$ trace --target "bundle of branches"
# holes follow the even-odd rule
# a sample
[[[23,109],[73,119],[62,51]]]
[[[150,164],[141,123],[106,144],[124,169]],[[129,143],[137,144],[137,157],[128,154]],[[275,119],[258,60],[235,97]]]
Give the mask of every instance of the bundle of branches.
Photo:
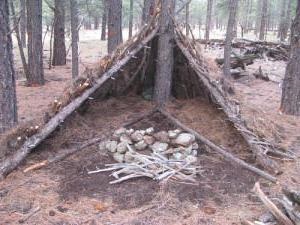
[[[199,167],[193,165],[194,161],[189,161],[188,158],[185,160],[169,160],[164,156],[156,152],[155,152],[150,155],[141,154],[136,152],[128,145],[127,146],[129,152],[134,159],[134,161],[130,163],[124,163],[106,164],[106,168],[93,171],[89,171],[88,174],[92,174],[102,172],[113,171],[111,175],[116,179],[110,182],[110,184],[115,184],[120,183],[127,180],[136,178],[141,177],[145,177],[150,178],[157,181],[166,181],[170,179],[183,182],[192,184],[196,184],[195,176],[201,172]]]
[[[242,223],[248,225],[260,224],[261,225],[274,224],[274,225],[278,224],[289,225],[300,225],[300,193],[293,190],[287,188],[283,188],[283,195],[282,199],[276,199],[280,206],[275,205],[265,194],[261,189],[259,183],[256,183],[254,187],[254,191],[261,201],[271,214],[272,215],[263,214],[267,216],[262,216],[259,221],[251,222],[247,220]]]

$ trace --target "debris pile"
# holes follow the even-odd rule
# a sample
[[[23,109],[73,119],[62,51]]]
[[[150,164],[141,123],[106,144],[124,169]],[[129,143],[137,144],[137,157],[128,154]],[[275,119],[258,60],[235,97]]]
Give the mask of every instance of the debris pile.
[[[87,172],[90,174],[109,171],[113,171],[111,175],[116,179],[109,183],[114,184],[138,177],[147,177],[157,181],[164,181],[171,179],[188,183],[193,184],[197,183],[194,177],[201,172],[200,167],[195,165],[197,158],[196,156],[199,148],[194,135],[183,132],[179,129],[167,131],[162,131],[155,133],[154,128],[151,127],[145,130],[138,130],[121,128],[115,131],[112,137],[112,140],[105,141],[100,143],[99,146],[100,151],[105,151],[112,155],[114,159],[117,163],[104,165],[107,167],[105,168]]]

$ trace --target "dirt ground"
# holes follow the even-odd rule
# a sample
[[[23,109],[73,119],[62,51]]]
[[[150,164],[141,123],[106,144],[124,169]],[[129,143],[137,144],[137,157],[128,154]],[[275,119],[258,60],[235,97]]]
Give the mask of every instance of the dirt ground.
[[[93,100],[86,111],[78,111],[65,121],[54,134],[41,144],[19,168],[0,183],[0,224],[53,224],[126,225],[161,224],[238,225],[242,219],[256,219],[264,210],[260,202],[251,191],[255,182],[260,180],[263,190],[271,197],[278,197],[282,183],[299,189],[300,185],[299,175],[300,169],[299,161],[280,161],[284,173],[278,177],[280,183],[275,185],[263,180],[249,172],[227,162],[220,156],[202,146],[197,162],[204,171],[197,179],[199,185],[190,185],[172,182],[165,184],[159,184],[148,179],[138,179],[111,186],[109,173],[90,174],[86,173],[113,161],[110,156],[99,151],[97,146],[90,147],[59,162],[26,174],[22,171],[29,166],[56,155],[89,139],[96,137],[108,139],[112,131],[120,127],[125,123],[147,112],[154,106],[139,96],[127,96],[104,101]],[[298,154],[300,149],[300,118],[283,115],[279,112],[279,107],[281,91],[278,83],[250,79],[235,82],[236,99],[248,103],[240,109],[247,115],[252,126],[260,127],[266,136]],[[167,109],[180,120],[217,144],[226,147],[235,155],[250,163],[254,163],[252,155],[244,141],[228,122],[220,110],[202,98],[187,100],[172,100]],[[22,122],[36,117],[40,117],[50,102],[63,91],[70,81],[71,72],[69,59],[68,65],[44,71],[47,82],[44,87],[25,87],[19,80],[17,88],[19,115]],[[97,62],[97,58],[105,53],[103,47],[107,43],[88,38],[81,40],[82,61],[86,66]],[[157,113],[133,126],[137,128],[146,128],[152,126],[157,130],[173,128],[172,124],[161,115]],[[279,77],[283,77],[285,62],[278,62],[278,69],[273,71]],[[217,56],[212,52],[206,51],[205,55],[212,61]],[[258,61],[264,68],[271,69],[272,64],[268,67],[269,62]],[[100,48],[94,48],[95,44],[99,44]],[[85,69],[81,64],[81,72]]]

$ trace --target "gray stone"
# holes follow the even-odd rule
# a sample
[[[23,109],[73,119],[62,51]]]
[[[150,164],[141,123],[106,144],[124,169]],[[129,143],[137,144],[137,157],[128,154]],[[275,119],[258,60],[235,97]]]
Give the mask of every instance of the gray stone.
[[[133,162],[134,160],[134,158],[131,153],[127,151],[124,155],[124,161],[127,162]]]
[[[138,142],[142,140],[143,140],[143,135],[140,131],[136,131],[131,135],[131,139],[135,142]]]
[[[152,127],[149,128],[145,130],[147,131],[145,131],[147,135],[152,135],[154,132],[154,128]]]
[[[271,223],[276,221],[275,217],[269,212],[267,212],[263,214],[259,217],[259,221],[263,223]]]
[[[168,135],[170,139],[174,139],[178,137],[178,136],[181,132],[181,130],[177,129],[176,130],[172,130],[168,131]]]
[[[168,145],[167,143],[155,142],[154,144],[149,147],[151,148],[153,152],[163,152],[167,150],[168,149]]]
[[[121,154],[117,152],[118,153],[114,153],[113,156],[114,160],[120,163],[124,162],[125,155],[123,154]]]
[[[113,137],[117,139],[118,138],[119,138],[124,134],[126,133],[126,129],[122,127],[123,128],[120,128],[114,132]]]
[[[182,133],[175,139],[175,143],[179,145],[187,147],[192,144],[195,140],[195,136],[191,134],[187,133]]]
[[[133,143],[131,139],[128,135],[124,134],[120,137],[120,142],[123,142],[128,144],[132,144]]]
[[[191,155],[193,156],[197,156],[198,155],[198,151],[196,150],[192,150]]]
[[[186,157],[185,156],[184,154],[180,152],[177,152],[173,154],[173,158],[176,160],[182,160]]]
[[[125,142],[120,142],[117,147],[117,152],[122,154],[126,152],[127,150],[127,144],[129,143]]]
[[[169,143],[170,141],[168,134],[166,131],[161,131],[157,133],[156,132],[153,136],[157,139],[155,140],[162,142]]]
[[[145,135],[144,138],[144,140],[147,145],[151,145],[155,142],[155,138],[149,135]]]
[[[107,141],[105,146],[107,150],[108,151],[113,153],[117,151],[117,145],[118,145],[117,141]]]
[[[130,136],[130,135],[134,133],[134,129],[128,129],[127,131],[126,129],[126,134]]]
[[[199,146],[197,142],[194,142],[192,145],[192,149],[195,150],[199,149]]]
[[[136,150],[139,151],[145,150],[147,147],[147,145],[144,140],[142,140],[138,142],[134,145]]]
[[[106,143],[104,140],[102,143],[101,141],[98,147],[100,151],[106,151],[107,150],[106,147]]]

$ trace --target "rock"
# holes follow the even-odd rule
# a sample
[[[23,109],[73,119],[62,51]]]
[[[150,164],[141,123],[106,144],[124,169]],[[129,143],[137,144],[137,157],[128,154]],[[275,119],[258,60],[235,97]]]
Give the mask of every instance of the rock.
[[[118,145],[117,141],[107,141],[105,146],[107,150],[108,151],[113,153],[117,151],[117,145]]]
[[[259,221],[263,223],[268,223],[275,222],[276,220],[274,216],[269,212],[267,212],[263,214],[259,217]]]
[[[100,151],[106,151],[107,150],[106,147],[106,142],[103,141],[102,143],[101,141],[98,147]]]
[[[155,138],[149,135],[145,135],[144,138],[144,140],[147,145],[151,145],[155,142]]]
[[[128,129],[127,131],[126,129],[126,134],[130,136],[130,135],[134,133],[134,129]]]
[[[117,152],[122,154],[126,152],[127,150],[127,144],[129,143],[125,142],[120,142],[117,147]]]
[[[120,137],[120,142],[123,142],[128,144],[132,144],[133,143],[131,139],[128,135],[124,134]]]
[[[197,156],[198,155],[198,151],[196,150],[192,150],[191,155],[193,156]]]
[[[172,155],[175,160],[183,160],[185,158],[184,154],[181,153],[181,152],[177,152]]]
[[[191,134],[187,133],[182,133],[175,139],[175,143],[179,145],[188,147],[190,145],[195,141],[195,136]]]
[[[117,139],[121,137],[122,135],[126,133],[126,129],[122,127],[123,128],[120,128],[114,132],[113,137]]]
[[[131,135],[131,139],[135,142],[138,142],[142,140],[143,140],[143,136],[141,132],[140,131],[136,131]]]
[[[127,162],[133,162],[134,160],[134,158],[131,153],[127,151],[124,156],[124,161]]]
[[[195,150],[199,149],[199,146],[197,142],[194,142],[192,145],[192,149]]]
[[[168,149],[168,145],[167,143],[155,142],[154,144],[149,147],[151,148],[153,152],[163,152],[167,150]]]
[[[140,133],[144,136],[146,133],[144,130],[139,130]]]
[[[185,148],[185,154],[190,155],[192,153],[193,149],[193,145],[191,145]]]
[[[155,137],[157,141],[168,143],[170,142],[170,140],[167,132],[165,131],[161,131],[159,132],[154,134],[154,138]]]
[[[142,140],[138,142],[134,145],[137,151],[141,151],[146,149],[147,147],[147,145],[144,140]]]
[[[148,135],[152,135],[154,133],[154,129],[155,128],[151,127],[147,129],[146,129],[145,133]]]
[[[118,153],[114,153],[113,156],[114,160],[120,163],[124,162],[125,155],[123,154],[121,154],[117,152]]]
[[[49,216],[55,216],[56,214],[54,210],[50,210],[49,212]]]
[[[176,130],[172,130],[168,131],[168,135],[170,139],[174,139],[178,137],[178,136],[181,132],[181,130],[177,129]]]
[[[189,163],[195,163],[197,161],[197,157],[190,155],[188,155],[185,160]]]

